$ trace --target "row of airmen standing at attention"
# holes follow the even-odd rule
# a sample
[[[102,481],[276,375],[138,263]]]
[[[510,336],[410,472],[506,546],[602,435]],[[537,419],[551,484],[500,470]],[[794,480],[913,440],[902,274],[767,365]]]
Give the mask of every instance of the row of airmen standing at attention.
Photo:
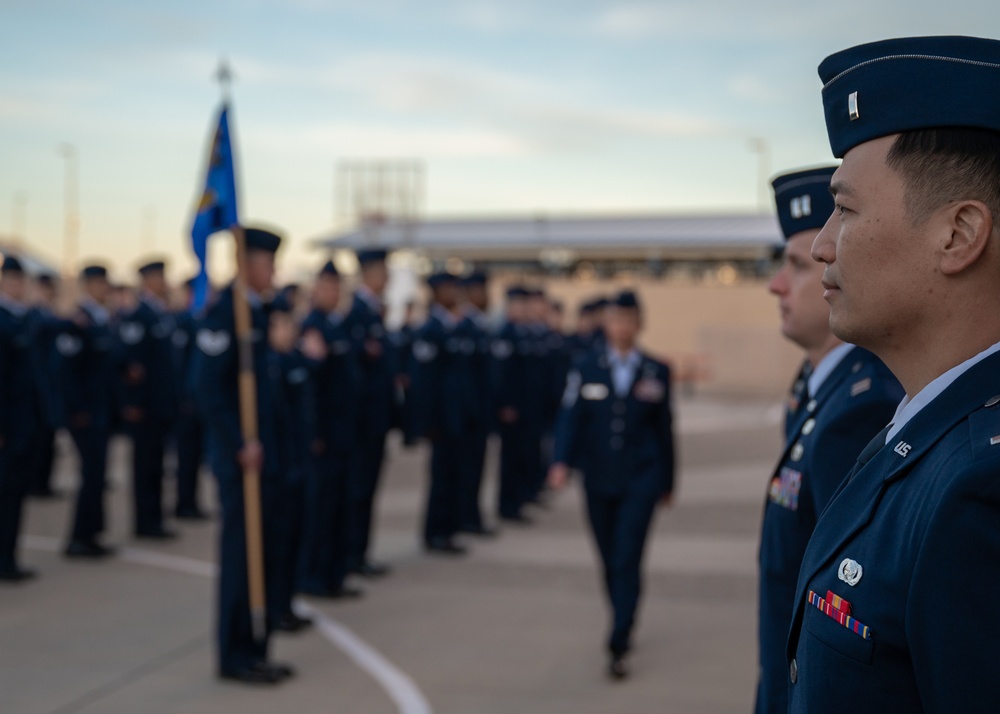
[[[23,581],[35,573],[20,566],[15,549],[26,495],[47,498],[59,496],[52,486],[56,430],[66,428],[79,453],[80,475],[65,554],[75,558],[102,558],[114,552],[100,540],[105,527],[104,494],[108,487],[106,478],[108,443],[115,430],[124,432],[133,440],[132,463],[133,532],[137,538],[170,539],[177,535],[164,526],[164,454],[168,441],[176,441],[178,459],[175,516],[198,521],[206,517],[197,502],[198,474],[201,462],[200,432],[190,400],[183,389],[186,342],[192,333],[194,318],[185,311],[174,313],[167,308],[169,293],[162,262],[151,262],[139,268],[140,289],[129,305],[117,300],[104,266],[89,265],[80,272],[79,300],[68,316],[57,313],[58,279],[44,273],[31,280],[17,257],[6,257],[0,270],[0,494],[0,530],[0,581]]]
[[[360,279],[347,312],[340,312],[342,281],[332,261],[317,274],[308,314],[300,320],[283,291],[273,291],[274,256],[280,241],[270,232],[247,229],[248,279],[254,327],[261,442],[245,445],[239,431],[232,285],[224,290],[197,316],[189,310],[192,282],[185,284],[184,309],[171,311],[163,261],[148,262],[139,269],[139,287],[130,305],[119,304],[105,268],[94,264],[81,270],[77,305],[63,318],[54,311],[56,279],[37,277],[39,299],[28,300],[29,279],[17,258],[6,258],[0,283],[0,388],[5,406],[0,431],[1,578],[20,581],[35,574],[19,565],[16,545],[25,494],[49,494],[55,429],[66,428],[80,456],[79,483],[65,555],[98,560],[114,552],[104,541],[108,443],[118,429],[132,438],[133,533],[139,538],[170,539],[177,535],[164,524],[164,455],[171,442],[177,451],[175,516],[199,520],[207,517],[198,500],[198,471],[206,458],[218,481],[223,530],[219,633],[220,675],[251,681],[280,681],[289,668],[270,668],[249,631],[241,468],[250,462],[263,468],[270,628],[295,631],[309,624],[291,611],[293,593],[335,598],[360,596],[346,581],[350,573],[377,578],[388,569],[369,558],[373,511],[389,430],[398,427],[410,445],[423,438],[431,442],[430,478],[422,541],[430,553],[464,553],[460,533],[489,537],[495,533],[480,504],[487,438],[491,432],[502,436],[498,519],[511,524],[528,525],[525,507],[541,501],[562,388],[573,356],[601,342],[600,318],[606,299],[581,306],[576,335],[561,334],[562,308],[537,289],[510,288],[500,325],[489,314],[487,275],[476,273],[461,279],[443,272],[427,279],[432,299],[422,328],[385,329],[383,296],[388,279],[385,250],[359,250]]]

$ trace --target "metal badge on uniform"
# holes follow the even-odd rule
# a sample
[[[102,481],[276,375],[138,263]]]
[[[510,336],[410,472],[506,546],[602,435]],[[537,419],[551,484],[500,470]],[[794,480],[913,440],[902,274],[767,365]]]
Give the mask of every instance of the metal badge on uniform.
[[[634,389],[634,394],[637,399],[644,402],[655,403],[663,400],[666,390],[665,385],[658,379],[646,377],[638,381]]]
[[[801,442],[797,442],[792,448],[790,454],[791,460],[796,462],[801,460],[801,459],[804,454],[804,446]]]
[[[580,390],[580,396],[586,400],[602,400],[608,398],[609,390],[606,384],[598,383],[589,383],[583,385]]]
[[[493,343],[491,349],[492,355],[499,360],[507,360],[513,353],[513,346],[511,342],[506,340],[498,340]]]
[[[413,356],[418,362],[425,363],[429,362],[435,358],[438,353],[438,349],[435,344],[422,340],[417,340],[413,345]]]
[[[863,567],[856,561],[846,557],[840,564],[838,570],[838,578],[852,587],[856,585],[861,579],[863,575]]]
[[[856,91],[850,94],[848,98],[848,112],[850,121],[854,121],[860,118],[858,102],[858,92]]]
[[[225,352],[228,348],[230,343],[230,338],[228,333],[224,331],[220,331],[216,332],[208,329],[200,329],[196,335],[196,343],[200,350],[210,357],[218,356]]]
[[[71,357],[75,356],[81,352],[83,345],[80,339],[72,335],[63,333],[58,335],[55,341],[55,345],[58,352],[65,357]]]
[[[568,374],[565,388],[562,400],[562,407],[565,409],[571,409],[575,404],[579,395],[582,379],[579,371],[573,370]]]
[[[135,322],[123,322],[120,327],[120,335],[123,342],[128,345],[134,345],[139,343],[143,338],[145,334],[145,328],[141,323]]]
[[[793,511],[797,511],[802,482],[802,473],[788,467],[782,467],[778,475],[773,478],[769,488],[768,497],[771,502]]]
[[[852,397],[857,396],[870,390],[872,386],[872,381],[870,377],[858,381],[852,385],[850,392]]]

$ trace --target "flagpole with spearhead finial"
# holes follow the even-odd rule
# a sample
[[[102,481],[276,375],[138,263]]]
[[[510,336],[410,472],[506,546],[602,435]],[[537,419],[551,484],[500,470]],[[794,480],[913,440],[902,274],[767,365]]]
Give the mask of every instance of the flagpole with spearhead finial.
[[[244,445],[259,443],[257,389],[253,357],[252,321],[247,292],[246,240],[243,226],[235,223],[230,229],[235,241],[236,264],[237,270],[234,286],[234,317],[238,354],[239,379],[238,386],[241,432]],[[247,552],[247,569],[252,633],[255,640],[262,643],[266,636],[266,603],[260,485],[260,464],[243,463],[244,514]],[[220,87],[224,104],[228,106],[233,75],[227,61],[223,58],[215,75]]]

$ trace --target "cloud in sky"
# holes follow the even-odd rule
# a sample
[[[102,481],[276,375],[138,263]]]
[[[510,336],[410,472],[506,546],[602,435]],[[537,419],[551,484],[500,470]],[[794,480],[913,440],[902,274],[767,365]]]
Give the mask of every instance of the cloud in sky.
[[[235,116],[248,214],[285,225],[293,237],[290,259],[306,261],[305,241],[330,225],[333,167],[339,159],[368,156],[425,158],[428,170],[428,209],[435,213],[668,210],[753,208],[757,197],[755,156],[746,148],[750,135],[770,140],[773,169],[829,160],[815,68],[824,55],[851,44],[899,34],[971,33],[1000,36],[1000,9],[993,0],[972,0],[943,8],[939,0],[844,0],[835,6],[797,0],[719,1],[502,0],[180,0],[161,6],[110,0],[0,3],[0,236],[11,223],[11,196],[26,191],[30,239],[54,254],[61,244],[62,164],[54,149],[62,141],[72,141],[80,151],[83,240],[90,254],[109,254],[125,267],[142,252],[137,238],[146,208],[155,207],[160,244],[181,256],[208,130],[219,92],[210,79],[220,56],[229,56],[235,68]]]

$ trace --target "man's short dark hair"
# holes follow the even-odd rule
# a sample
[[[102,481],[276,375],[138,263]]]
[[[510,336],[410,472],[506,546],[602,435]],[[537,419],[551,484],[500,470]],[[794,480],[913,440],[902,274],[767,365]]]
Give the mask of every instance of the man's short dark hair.
[[[992,211],[995,227],[1000,228],[1000,132],[983,129],[955,127],[918,130],[901,133],[891,147],[886,160],[887,165],[901,174],[905,182],[907,214],[914,223],[919,223],[940,207],[952,201],[975,200],[983,202]]]

